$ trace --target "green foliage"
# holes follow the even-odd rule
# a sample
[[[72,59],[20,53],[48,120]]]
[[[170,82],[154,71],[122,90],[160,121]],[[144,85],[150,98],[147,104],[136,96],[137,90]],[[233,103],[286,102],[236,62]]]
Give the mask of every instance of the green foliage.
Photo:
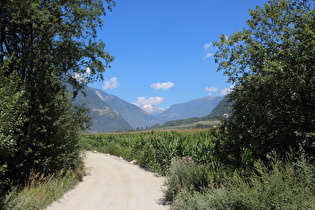
[[[13,86],[4,85],[0,92],[3,102],[0,108],[1,118],[3,123],[0,125],[1,137],[1,164],[5,171],[2,171],[1,180],[7,180],[15,184],[22,184],[32,169],[45,174],[54,173],[62,169],[66,170],[75,168],[80,163],[78,141],[79,132],[84,126],[85,120],[85,110],[79,107],[72,106],[68,101],[69,96],[64,90],[62,85],[54,77],[49,81],[53,86],[42,86],[41,91],[36,93],[36,103],[32,104],[32,110],[29,110],[29,101],[27,100],[29,93],[25,91],[16,91],[15,83],[11,80],[8,82]]]
[[[178,120],[174,120],[166,122],[163,124],[163,128],[164,127],[178,126],[179,125],[192,123],[200,121],[200,118],[196,117],[192,118]]]
[[[54,201],[59,199],[68,191],[75,187],[78,182],[81,181],[83,172],[82,167],[78,170],[72,171],[61,172],[57,175],[53,175],[43,176],[43,174],[31,174],[32,176],[28,179],[27,183],[27,187],[21,190],[15,189],[7,195],[4,202],[2,207],[0,209],[8,210],[29,209],[44,209],[50,204]]]
[[[0,107],[0,117],[1,121],[0,128],[0,188],[0,195],[4,193],[5,187],[5,180],[7,172],[10,172],[11,169],[9,165],[12,161],[19,149],[18,144],[19,139],[23,138],[23,126],[27,121],[26,114],[28,105],[24,100],[26,95],[25,91],[21,90],[20,91],[14,86],[14,82],[19,82],[19,80],[16,76],[12,75],[8,77],[4,77],[0,75],[0,96],[1,100]]]
[[[85,109],[70,104],[71,100],[78,90],[88,83],[102,78],[102,74],[113,59],[104,49],[105,43],[96,40],[96,29],[102,26],[101,16],[105,14],[105,9],[102,1],[90,1],[86,0],[72,1],[15,0],[17,1],[7,0],[0,3],[0,134],[0,181],[1,196],[6,190],[9,182],[15,185],[24,185],[26,179],[32,171],[48,174],[76,168],[81,162],[79,155],[78,138],[80,130],[85,129],[88,124],[88,120]],[[106,0],[109,11],[116,4],[111,0]],[[67,93],[70,85],[73,89],[74,95]]]
[[[102,134],[86,134],[81,141],[82,149],[91,150],[95,150],[100,152],[109,153],[113,155],[120,156],[128,160],[137,160],[138,164],[146,168],[162,174],[166,173],[171,163],[172,158],[179,157],[186,157],[188,156],[198,163],[208,164],[213,165],[215,162],[212,156],[213,150],[213,141],[215,140],[214,131],[208,130],[192,130],[190,131],[154,131],[134,132],[124,133]]]
[[[255,170],[245,176],[239,173],[235,173],[233,177],[227,178],[228,185],[218,188],[211,188],[203,192],[188,193],[183,191],[177,196],[172,209],[257,209],[315,209],[314,172],[314,166],[302,158],[297,161],[304,164],[296,165],[291,162],[284,162],[278,159],[273,159],[271,164],[267,165],[260,161],[255,162]],[[305,173],[302,171],[309,171],[309,173]]]
[[[203,192],[210,188],[217,188],[223,184],[225,176],[223,172],[219,166],[214,167],[210,167],[210,164],[206,165],[196,163],[189,157],[185,157],[181,159],[173,159],[170,168],[167,173],[167,179],[165,184],[167,188],[164,192],[167,200],[173,201],[178,195],[182,193],[187,194],[193,194],[197,192]]]
[[[248,27],[229,36],[222,35],[221,40],[213,44],[219,48],[215,55],[216,60],[219,64],[218,70],[222,70],[229,78],[229,81],[235,84],[234,90],[229,95],[233,111],[230,119],[225,121],[222,126],[222,132],[226,136],[217,145],[219,156],[222,161],[236,165],[243,166],[259,158],[264,159],[273,151],[283,155],[291,149],[298,149],[301,144],[306,152],[313,156],[315,152],[315,129],[315,94],[315,72],[314,65],[315,59],[314,54],[315,44],[314,40],[315,34],[315,11],[312,7],[312,1],[304,0],[293,1],[289,0],[272,0],[262,8],[257,6],[255,10],[250,10],[251,19],[247,21]]]
[[[180,120],[174,120],[166,122],[162,125],[158,124],[156,124],[150,127],[146,128],[146,130],[165,130],[172,129],[176,130],[183,129],[181,130],[194,129],[201,129],[212,128],[218,124],[219,124],[219,121],[216,119],[215,121],[214,118],[208,119],[210,118],[202,117],[203,118],[193,117],[195,118],[191,118]]]
[[[106,14],[104,6],[102,1],[94,1],[82,0],[74,2],[68,0],[60,2],[59,1],[27,0],[18,0],[16,1],[5,1],[1,2],[0,12],[1,16],[1,25],[0,29],[1,37],[1,48],[0,61],[1,65],[7,61],[7,75],[13,72],[18,72],[20,77],[31,87],[37,81],[51,75],[61,76],[71,84],[78,87],[101,78],[106,66],[114,59],[104,49],[105,43],[96,40],[97,33],[96,29],[102,25],[101,16]],[[106,0],[109,11],[116,3],[111,0]],[[64,77],[65,74],[74,76],[72,77]]]
[[[302,149],[300,153],[300,158],[296,160],[288,158],[283,160],[271,152],[269,162],[261,161],[255,161],[251,170],[236,170],[221,163],[213,156],[214,152],[213,143],[218,140],[219,135],[214,130],[179,130],[177,131],[151,131],[105,134],[86,134],[81,141],[81,146],[88,150],[95,150],[123,157],[128,160],[137,160],[137,163],[146,168],[166,175],[165,190],[165,200],[173,202],[172,209],[313,209],[315,205],[315,192],[314,165],[310,163],[309,159]]]

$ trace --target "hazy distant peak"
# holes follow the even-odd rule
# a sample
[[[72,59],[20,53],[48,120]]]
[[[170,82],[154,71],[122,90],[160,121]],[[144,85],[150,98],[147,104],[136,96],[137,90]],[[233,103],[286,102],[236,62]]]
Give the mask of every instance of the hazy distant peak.
[[[183,103],[176,104],[171,106],[163,112],[157,116],[160,121],[164,122],[172,120],[185,119],[195,117],[202,117],[210,114],[212,110],[223,98],[224,97],[220,97],[206,96],[208,97],[199,98]]]
[[[95,90],[96,95],[103,101],[105,102],[105,100],[101,93],[97,90]]]

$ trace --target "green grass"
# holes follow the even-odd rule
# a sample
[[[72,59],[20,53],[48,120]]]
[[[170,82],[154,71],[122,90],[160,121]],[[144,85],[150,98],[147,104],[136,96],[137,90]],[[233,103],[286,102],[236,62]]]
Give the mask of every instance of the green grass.
[[[185,124],[174,126],[163,127],[161,128],[165,130],[170,129],[194,129],[199,127],[201,128],[202,126],[207,127],[211,127],[219,124],[219,121],[201,121],[197,122]]]
[[[9,210],[28,210],[43,209],[53,202],[59,199],[67,192],[76,186],[79,181],[82,180],[83,174],[83,169],[79,169],[75,171],[62,172],[58,175],[53,175],[43,176],[39,174],[32,174],[32,175],[27,184],[27,186],[20,190],[14,188],[4,199],[3,205],[0,209]]]
[[[224,168],[221,166],[217,166],[214,168],[207,164],[198,164],[189,157],[185,157],[183,158],[179,158],[173,159],[169,170],[167,173],[167,178],[165,184],[167,187],[164,191],[166,200],[171,201],[175,200],[177,196],[183,192],[187,194],[193,194],[196,192],[203,192],[209,188],[209,187],[214,188],[223,185],[225,178],[225,174],[223,170],[218,170]]]
[[[263,210],[280,209],[315,209],[314,170],[314,166],[308,163],[303,160],[299,162],[304,164],[299,166],[290,162],[284,162],[280,160],[273,160],[269,166],[259,161],[255,163],[255,170],[245,176],[237,172],[232,176],[228,176],[224,179],[226,184],[218,187],[209,187],[202,192],[198,191],[190,192],[184,188],[176,195],[172,209],[176,210],[209,209],[225,209],[230,210],[239,209],[254,210],[259,209]],[[182,165],[182,170],[186,170],[186,166]]]

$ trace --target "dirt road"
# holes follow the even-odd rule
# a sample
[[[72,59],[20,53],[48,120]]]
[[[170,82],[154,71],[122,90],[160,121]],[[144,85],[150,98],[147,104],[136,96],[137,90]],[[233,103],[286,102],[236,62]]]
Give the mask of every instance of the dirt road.
[[[48,207],[47,210],[96,210],[100,209],[105,210],[155,210],[161,210],[168,209],[168,207],[163,205],[161,201],[163,194],[161,190],[164,182],[163,178],[155,176],[155,175],[140,168],[139,166],[131,164],[117,157],[106,155],[106,154],[87,152],[86,155],[85,163],[88,170],[88,175],[84,177],[83,181],[73,190],[68,193],[60,200]]]

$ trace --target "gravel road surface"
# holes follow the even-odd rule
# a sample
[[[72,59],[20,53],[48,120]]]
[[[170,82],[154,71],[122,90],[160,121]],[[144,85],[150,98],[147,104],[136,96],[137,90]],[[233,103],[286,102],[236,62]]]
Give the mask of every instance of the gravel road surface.
[[[159,210],[170,209],[162,203],[163,195],[162,190],[164,179],[142,169],[138,166],[130,163],[120,158],[104,154],[98,153],[86,152],[85,164],[87,168],[87,176],[85,176],[82,182],[73,190],[67,193],[64,197],[47,208],[47,210],[122,210]]]

